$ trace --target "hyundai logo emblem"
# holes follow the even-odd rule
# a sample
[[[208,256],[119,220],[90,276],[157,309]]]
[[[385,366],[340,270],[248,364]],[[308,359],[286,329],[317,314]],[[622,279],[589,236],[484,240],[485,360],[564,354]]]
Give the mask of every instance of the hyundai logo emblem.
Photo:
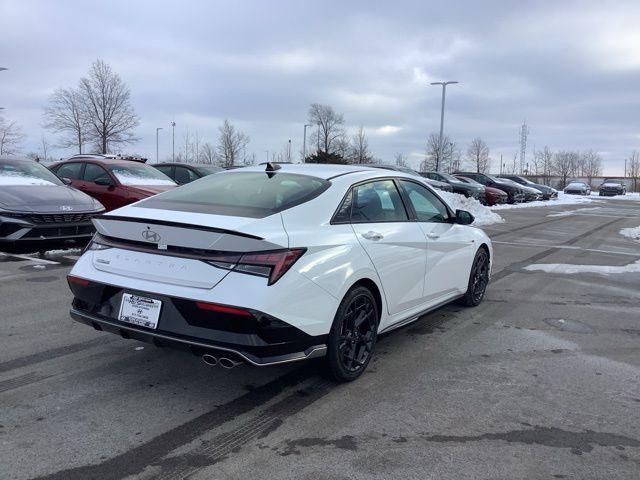
[[[146,240],[150,242],[154,242],[157,243],[161,240],[161,236],[156,232],[152,230],[148,229],[142,232],[142,237]]]
[[[60,205],[60,210],[63,211],[73,211],[73,207],[72,206],[62,205],[61,207]]]

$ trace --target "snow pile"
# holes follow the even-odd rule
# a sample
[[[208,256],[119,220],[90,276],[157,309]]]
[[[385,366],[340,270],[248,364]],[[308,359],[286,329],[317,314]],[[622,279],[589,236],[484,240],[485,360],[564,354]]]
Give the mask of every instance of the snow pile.
[[[490,207],[493,210],[540,207],[551,207],[561,205],[568,205],[590,203],[594,201],[595,199],[589,196],[573,195],[569,195],[562,192],[558,192],[558,198],[554,200],[538,201],[534,201],[526,203],[497,205]]]
[[[525,270],[532,271],[541,271],[549,273],[564,274],[593,273],[603,275],[629,273],[640,273],[640,260],[623,266],[593,265],[556,264],[534,264],[524,267]]]
[[[175,182],[169,179],[155,178],[144,176],[137,175],[126,172],[115,171],[114,168],[113,172],[116,177],[121,184],[130,186],[134,186],[138,185],[143,186],[176,186]]]
[[[475,217],[474,226],[479,226],[505,222],[504,219],[499,215],[495,213],[475,199],[466,197],[460,194],[442,191],[438,191],[438,193],[448,204],[454,212],[459,209],[467,211]]]
[[[622,235],[632,239],[632,240],[640,242],[640,226],[637,227],[621,229],[619,233]]]

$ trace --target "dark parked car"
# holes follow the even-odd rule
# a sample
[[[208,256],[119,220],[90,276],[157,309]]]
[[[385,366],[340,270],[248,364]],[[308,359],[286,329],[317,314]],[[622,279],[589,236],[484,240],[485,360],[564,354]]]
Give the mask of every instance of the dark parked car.
[[[418,172],[408,167],[386,164],[362,164],[365,166],[379,168],[396,171],[399,171],[411,174],[420,177],[427,183],[433,187],[443,191],[453,192],[453,188],[447,183],[440,181],[427,178],[423,176]]]
[[[591,187],[586,182],[574,180],[569,182],[568,184],[564,189],[564,193],[568,194],[589,195],[591,194]]]
[[[81,245],[87,242],[95,232],[90,218],[96,214],[104,212],[104,207],[96,200],[66,184],[44,166],[31,160],[0,158],[0,250],[11,251],[41,251],[53,248]]]
[[[50,169],[60,177],[69,180],[73,186],[99,200],[104,206],[109,211],[154,195],[175,187],[176,183],[160,171],[139,161],[124,160],[117,158],[99,155],[82,155],[54,164]]]
[[[603,183],[599,187],[599,196],[605,196],[626,195],[626,185],[624,181],[620,179],[610,178],[606,178]]]
[[[468,184],[477,186],[482,187],[484,192],[483,196],[480,200],[483,204],[491,206],[501,204],[508,203],[508,197],[507,193],[499,189],[491,187],[485,186],[469,178],[458,175],[457,174],[456,178]]]
[[[474,180],[483,185],[504,191],[508,197],[508,203],[516,203],[525,201],[526,197],[523,189],[516,185],[512,182],[508,182],[487,174],[472,172],[456,172],[456,176],[460,175]]]
[[[521,185],[536,189],[542,193],[542,200],[556,199],[558,195],[558,191],[546,185],[534,183],[527,179],[523,177],[516,175],[501,175],[497,178],[502,178],[510,180],[515,182]]]
[[[179,185],[186,184],[203,177],[223,171],[224,169],[215,165],[190,163],[168,162],[151,165],[160,171],[176,182]]]
[[[542,200],[542,194],[540,190],[524,185],[518,183],[505,178],[495,177],[500,181],[514,186],[522,190],[525,196],[525,202],[529,202],[533,201]]]
[[[474,184],[464,182],[452,175],[446,173],[436,172],[421,172],[421,175],[428,179],[434,180],[446,183],[452,187],[454,193],[462,194],[466,197],[470,197],[482,201],[485,194],[485,190],[483,186],[479,184],[473,185]]]

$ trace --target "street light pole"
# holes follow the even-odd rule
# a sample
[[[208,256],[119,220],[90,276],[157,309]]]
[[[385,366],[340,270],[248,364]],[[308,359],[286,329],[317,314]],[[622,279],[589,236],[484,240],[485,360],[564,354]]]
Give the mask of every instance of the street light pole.
[[[303,143],[303,163],[305,163],[306,159],[306,133],[307,127],[311,127],[313,125],[309,124],[305,124],[304,126]]]
[[[159,131],[163,129],[162,127],[157,127],[156,130],[156,164],[159,163]]]
[[[441,115],[440,128],[438,150],[438,154],[436,160],[436,172],[440,171],[440,167],[443,150],[443,136],[444,114],[445,103],[446,87],[447,85],[460,83],[457,81],[446,81],[444,82],[431,82],[431,85],[441,85],[442,87]]]
[[[175,125],[176,125],[175,121],[173,121],[171,122],[172,130],[172,162],[175,162]]]

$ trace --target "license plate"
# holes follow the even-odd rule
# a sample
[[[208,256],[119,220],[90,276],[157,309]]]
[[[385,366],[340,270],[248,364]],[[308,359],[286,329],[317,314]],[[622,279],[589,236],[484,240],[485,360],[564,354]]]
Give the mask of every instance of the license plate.
[[[124,293],[122,299],[118,319],[121,321],[153,329],[157,328],[162,302],[158,300],[131,294]]]

